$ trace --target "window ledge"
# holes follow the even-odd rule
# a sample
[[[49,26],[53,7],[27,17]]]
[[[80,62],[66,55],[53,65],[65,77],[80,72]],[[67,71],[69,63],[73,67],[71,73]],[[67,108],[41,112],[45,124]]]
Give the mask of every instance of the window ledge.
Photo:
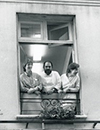
[[[39,118],[39,115],[17,115],[16,118],[16,119],[20,120],[18,119],[34,119]]]
[[[78,119],[86,119],[87,117],[88,116],[84,114],[82,115],[75,115],[75,118]]]
[[[29,119],[30,121],[31,119],[37,119],[38,120],[38,119],[41,119],[41,116],[38,115],[18,115],[16,117],[17,120],[26,120]],[[85,120],[87,118],[87,115],[84,114],[84,115],[75,115],[75,117],[74,120],[80,119],[80,120]],[[69,119],[64,119],[64,120],[69,120]],[[54,120],[58,120],[58,119],[54,119]],[[48,119],[45,119],[45,120],[48,120]],[[51,119],[52,121],[53,119]],[[43,118],[42,118],[43,119]],[[49,119],[50,120],[50,119]],[[60,120],[60,119],[59,120]],[[61,119],[62,120],[62,119]],[[70,119],[71,120],[71,119]],[[72,120],[73,120],[73,119]]]

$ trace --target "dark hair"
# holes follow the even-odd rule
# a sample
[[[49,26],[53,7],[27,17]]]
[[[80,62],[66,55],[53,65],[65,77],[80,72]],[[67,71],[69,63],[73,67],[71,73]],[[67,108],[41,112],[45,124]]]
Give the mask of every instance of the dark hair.
[[[28,64],[32,64],[33,66],[33,61],[29,59],[28,59],[24,66],[23,67],[23,71],[26,72],[26,65]]]
[[[27,62],[23,67],[23,71],[26,72],[26,68]]]
[[[43,64],[43,69],[45,67],[45,63],[48,62],[51,64],[51,65],[53,69],[53,63],[50,61],[45,61]]]
[[[67,72],[67,74],[71,72],[71,70],[77,69],[76,70],[79,68],[79,64],[75,63],[71,63],[68,67],[67,70],[66,74]]]

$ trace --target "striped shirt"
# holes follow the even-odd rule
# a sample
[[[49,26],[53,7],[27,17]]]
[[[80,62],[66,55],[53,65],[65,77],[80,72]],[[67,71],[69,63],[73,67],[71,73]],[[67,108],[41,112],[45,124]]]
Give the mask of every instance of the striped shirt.
[[[70,89],[71,90],[72,89],[76,92],[78,92],[80,88],[80,78],[78,74],[72,77],[71,76],[69,77],[66,76],[66,74],[62,74],[64,75],[61,75],[62,86],[63,90],[67,89],[65,90]],[[66,94],[67,99],[68,98],[72,98],[76,99],[76,94]]]

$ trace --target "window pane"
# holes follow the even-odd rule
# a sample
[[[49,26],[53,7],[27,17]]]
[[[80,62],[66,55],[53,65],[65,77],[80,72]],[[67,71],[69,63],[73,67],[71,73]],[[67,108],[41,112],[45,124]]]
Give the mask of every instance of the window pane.
[[[40,39],[41,37],[41,25],[39,24],[32,24],[26,23],[22,23],[21,26],[21,37],[27,37],[31,38]]]
[[[45,44],[41,45],[43,44],[23,44],[22,43],[20,52],[21,65],[21,69],[22,71],[19,73],[23,73],[21,72],[23,71],[22,67],[27,60],[27,57],[33,57],[33,71],[36,72],[36,71],[38,72],[42,71],[43,68],[42,67],[44,66],[38,63],[43,63],[43,62],[48,60],[52,61],[54,65],[53,69],[58,71],[60,75],[61,74],[62,74],[66,72],[68,64],[69,64],[70,59],[72,52],[71,54],[72,50],[72,46],[63,45],[63,44],[59,46],[59,44],[56,44],[56,46],[54,46],[51,44],[49,45]],[[59,62],[59,61],[61,61],[60,65]],[[39,59],[37,58],[42,57]],[[37,63],[39,64],[36,64]]]
[[[51,31],[50,32],[50,39],[48,40],[69,40],[69,32],[68,27],[64,27],[64,28],[55,29]]]

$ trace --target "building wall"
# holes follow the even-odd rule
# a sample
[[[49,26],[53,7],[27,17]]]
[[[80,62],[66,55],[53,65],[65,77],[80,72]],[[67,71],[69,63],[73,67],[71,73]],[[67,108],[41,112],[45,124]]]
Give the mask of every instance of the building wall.
[[[0,86],[1,84],[0,91],[0,119],[3,120],[16,120],[16,115],[19,114],[20,110],[19,103],[19,97],[18,76],[18,54],[17,49],[18,51],[17,30],[17,17],[16,13],[33,13],[46,14],[75,15],[76,17],[76,25],[77,43],[78,61],[80,65],[81,76],[82,84],[82,98],[82,113],[87,115],[89,120],[90,119],[96,119],[100,118],[99,114],[100,112],[100,99],[99,101],[100,95],[100,78],[100,66],[100,57],[99,59],[100,51],[100,5],[98,4],[86,3],[90,6],[80,3],[56,2],[50,2],[45,3],[39,2],[15,2],[7,2],[1,1],[0,4],[0,62],[1,60],[0,67]],[[8,128],[13,128],[13,125],[1,125],[1,127]],[[20,127],[22,125],[16,124],[16,127]]]

